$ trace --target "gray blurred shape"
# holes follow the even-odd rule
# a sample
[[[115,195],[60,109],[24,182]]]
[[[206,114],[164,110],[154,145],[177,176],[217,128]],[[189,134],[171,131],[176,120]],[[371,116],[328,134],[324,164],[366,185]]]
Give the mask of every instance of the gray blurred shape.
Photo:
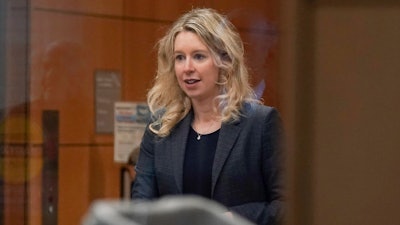
[[[81,225],[169,225],[254,225],[254,224],[236,214],[231,218],[223,213],[228,212],[225,207],[213,201],[199,197],[193,196],[171,196],[161,198],[157,200],[149,201],[128,201],[106,200],[97,201],[93,203],[83,220]]]

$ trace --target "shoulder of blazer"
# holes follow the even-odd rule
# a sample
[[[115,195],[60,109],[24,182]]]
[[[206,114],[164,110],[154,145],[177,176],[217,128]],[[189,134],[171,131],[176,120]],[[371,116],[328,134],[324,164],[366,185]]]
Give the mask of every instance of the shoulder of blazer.
[[[275,111],[277,110],[273,107],[272,107],[257,103],[245,103],[241,111],[242,115],[242,117],[258,117],[263,118],[268,116],[271,112]]]

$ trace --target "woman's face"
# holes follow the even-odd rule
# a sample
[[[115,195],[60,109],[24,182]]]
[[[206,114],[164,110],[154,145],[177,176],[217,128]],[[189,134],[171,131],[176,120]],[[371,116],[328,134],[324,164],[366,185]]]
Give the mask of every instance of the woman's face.
[[[175,63],[174,65],[176,77],[181,88],[192,100],[202,101],[207,100],[213,100],[219,93],[219,86],[215,83],[218,81],[219,69],[215,64],[211,53],[207,47],[195,33],[187,31],[181,31],[176,37],[174,45],[174,55]]]

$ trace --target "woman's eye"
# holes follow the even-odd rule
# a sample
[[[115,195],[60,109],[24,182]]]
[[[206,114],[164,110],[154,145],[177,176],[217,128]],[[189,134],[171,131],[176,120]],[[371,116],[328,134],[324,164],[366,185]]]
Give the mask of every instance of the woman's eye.
[[[204,55],[200,54],[195,54],[194,57],[194,59],[198,60],[202,60],[206,58]]]
[[[175,57],[175,61],[180,61],[184,60],[184,56],[182,55],[176,55]]]

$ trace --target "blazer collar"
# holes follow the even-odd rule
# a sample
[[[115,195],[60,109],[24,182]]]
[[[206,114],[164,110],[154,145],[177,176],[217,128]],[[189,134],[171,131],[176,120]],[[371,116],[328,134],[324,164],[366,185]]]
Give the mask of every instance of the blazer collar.
[[[183,170],[185,150],[186,148],[189,130],[191,125],[191,122],[193,117],[193,113],[190,112],[182,121],[178,123],[176,127],[174,129],[174,134],[171,138],[172,149],[171,150],[173,155],[172,156],[175,161],[174,166],[174,175],[175,179],[178,189],[178,193],[183,193]]]
[[[237,138],[238,138],[240,131],[239,121],[234,123],[227,123],[222,124],[218,140],[217,147],[214,158],[212,173],[212,183],[211,196],[213,196],[214,190],[219,177],[223,167],[229,155],[233,148]]]

